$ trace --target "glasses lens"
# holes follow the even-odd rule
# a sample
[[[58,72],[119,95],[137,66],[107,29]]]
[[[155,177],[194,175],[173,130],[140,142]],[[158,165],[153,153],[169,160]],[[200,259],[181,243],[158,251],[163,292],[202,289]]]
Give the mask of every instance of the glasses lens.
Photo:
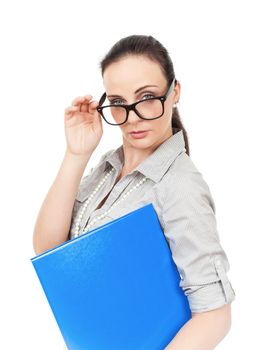
[[[117,125],[123,123],[125,123],[124,122],[126,118],[126,109],[120,106],[110,106],[108,107],[103,108],[102,113],[103,111],[103,115],[107,122],[112,124]]]
[[[149,100],[144,100],[137,104],[136,107],[137,112],[141,115],[140,116],[146,119],[151,119],[156,118],[162,115],[163,111],[163,107],[162,102],[158,99],[147,99]]]

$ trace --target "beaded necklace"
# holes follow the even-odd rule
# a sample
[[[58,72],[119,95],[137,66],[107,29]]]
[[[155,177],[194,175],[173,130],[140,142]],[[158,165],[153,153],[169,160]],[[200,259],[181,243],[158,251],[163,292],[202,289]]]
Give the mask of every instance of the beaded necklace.
[[[76,220],[75,226],[73,234],[73,238],[75,238],[87,231],[92,226],[99,220],[103,219],[111,210],[128,196],[132,191],[136,189],[140,186],[146,181],[146,177],[145,177],[136,184],[107,210],[105,212],[98,216],[92,219],[90,223],[83,229],[82,233],[80,233],[80,223],[86,210],[88,205],[91,201],[92,199],[108,178],[114,170],[114,168],[111,169],[111,170],[107,172],[103,178],[91,194],[84,203],[80,211]]]

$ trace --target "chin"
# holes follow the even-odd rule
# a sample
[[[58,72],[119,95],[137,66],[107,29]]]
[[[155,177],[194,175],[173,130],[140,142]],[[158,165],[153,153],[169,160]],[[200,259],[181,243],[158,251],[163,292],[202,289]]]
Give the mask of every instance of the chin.
[[[148,137],[146,137],[142,139],[137,139],[135,140],[130,138],[130,136],[128,140],[127,138],[125,141],[126,144],[128,144],[134,148],[139,149],[147,149],[151,148],[156,144],[157,140],[153,140],[152,138]]]

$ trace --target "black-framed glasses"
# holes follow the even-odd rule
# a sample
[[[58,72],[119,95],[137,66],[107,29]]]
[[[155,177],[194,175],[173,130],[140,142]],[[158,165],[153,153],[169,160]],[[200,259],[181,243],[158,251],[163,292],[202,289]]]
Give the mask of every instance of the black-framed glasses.
[[[97,107],[97,110],[101,115],[106,122],[111,125],[120,125],[125,123],[128,119],[129,111],[132,110],[142,119],[149,120],[160,118],[164,113],[164,103],[168,96],[172,91],[177,82],[176,78],[174,78],[167,91],[164,95],[156,97],[147,98],[128,105],[108,104],[109,105],[102,106],[106,98],[106,91],[102,96]],[[147,96],[147,93],[144,95]]]

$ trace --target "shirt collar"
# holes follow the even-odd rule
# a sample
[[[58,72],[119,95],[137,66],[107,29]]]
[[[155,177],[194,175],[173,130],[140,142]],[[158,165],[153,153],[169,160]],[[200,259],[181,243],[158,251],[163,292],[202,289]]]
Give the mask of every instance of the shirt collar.
[[[155,182],[159,182],[171,164],[177,157],[181,152],[186,151],[184,138],[183,131],[177,128],[172,127],[173,135],[167,139],[151,154],[131,172],[137,171],[141,173],[148,178],[152,179]],[[106,157],[104,161],[109,163],[119,172],[122,167],[123,162],[124,158],[123,149],[123,144]]]

